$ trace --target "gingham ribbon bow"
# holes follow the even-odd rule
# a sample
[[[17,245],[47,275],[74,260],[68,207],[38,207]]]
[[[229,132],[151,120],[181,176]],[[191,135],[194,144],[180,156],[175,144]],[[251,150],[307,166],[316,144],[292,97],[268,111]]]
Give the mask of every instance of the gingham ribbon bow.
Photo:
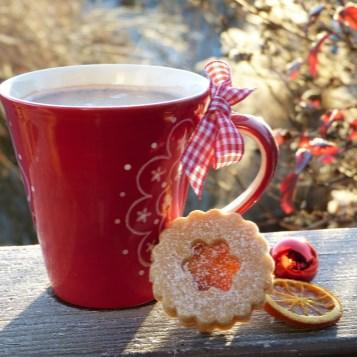
[[[211,101],[206,113],[195,130],[181,158],[181,162],[183,171],[187,176],[194,191],[200,198],[204,181],[207,175],[210,164],[216,169],[230,165],[239,161],[244,153],[244,142],[241,135],[231,120],[231,106],[241,101],[249,95],[253,90],[244,88],[244,89],[233,88],[231,81],[231,70],[229,65],[222,61],[214,61],[209,63],[205,66],[205,70],[211,82],[210,91],[211,97]]]

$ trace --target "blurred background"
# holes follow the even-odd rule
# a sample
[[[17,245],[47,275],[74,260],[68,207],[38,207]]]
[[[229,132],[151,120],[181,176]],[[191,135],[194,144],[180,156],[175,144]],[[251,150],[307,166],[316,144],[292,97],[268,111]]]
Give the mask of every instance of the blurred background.
[[[280,149],[280,162],[275,178],[262,199],[245,215],[257,223],[262,231],[313,229],[357,226],[357,76],[356,71],[357,53],[357,2],[338,1],[280,0],[170,0],[60,0],[0,0],[0,81],[20,73],[42,68],[75,64],[98,63],[142,63],[178,67],[201,73],[206,62],[213,58],[223,58],[232,65],[234,86],[258,88],[255,92],[235,108],[239,112],[262,116],[271,126]],[[22,184],[5,121],[0,111],[0,245],[36,243],[36,239]],[[209,174],[202,201],[198,201],[190,192],[186,212],[195,208],[205,209],[223,206],[244,190],[255,175],[259,165],[259,152],[252,142],[247,139],[245,156],[241,163]]]

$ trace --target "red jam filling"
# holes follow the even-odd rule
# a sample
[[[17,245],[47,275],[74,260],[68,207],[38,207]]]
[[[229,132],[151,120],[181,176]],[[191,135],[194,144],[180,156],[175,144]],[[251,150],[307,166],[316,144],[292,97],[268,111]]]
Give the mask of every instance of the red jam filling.
[[[232,285],[233,276],[240,270],[240,263],[237,257],[231,255],[228,244],[224,241],[217,241],[210,245],[206,244],[200,240],[192,245],[192,256],[184,261],[183,267],[190,272],[199,291],[205,291],[212,287],[220,289],[224,291],[229,291]]]

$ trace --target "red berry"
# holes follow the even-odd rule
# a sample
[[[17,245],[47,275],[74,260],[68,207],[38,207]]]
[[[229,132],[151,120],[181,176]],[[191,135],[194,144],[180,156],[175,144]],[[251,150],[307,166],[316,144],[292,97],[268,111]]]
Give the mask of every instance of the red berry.
[[[275,262],[275,269],[274,273],[277,278],[285,278],[306,281],[312,281],[318,270],[319,262],[317,252],[311,243],[304,238],[283,238],[271,249],[271,254]]]

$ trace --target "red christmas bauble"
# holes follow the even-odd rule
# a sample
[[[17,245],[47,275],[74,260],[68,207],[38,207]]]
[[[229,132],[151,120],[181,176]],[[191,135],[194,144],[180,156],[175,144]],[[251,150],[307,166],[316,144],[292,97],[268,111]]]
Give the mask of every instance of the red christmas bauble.
[[[318,255],[316,250],[311,243],[304,238],[283,238],[271,249],[271,254],[275,262],[275,269],[274,273],[276,277],[306,281],[308,282],[312,280],[317,273],[319,264]]]

